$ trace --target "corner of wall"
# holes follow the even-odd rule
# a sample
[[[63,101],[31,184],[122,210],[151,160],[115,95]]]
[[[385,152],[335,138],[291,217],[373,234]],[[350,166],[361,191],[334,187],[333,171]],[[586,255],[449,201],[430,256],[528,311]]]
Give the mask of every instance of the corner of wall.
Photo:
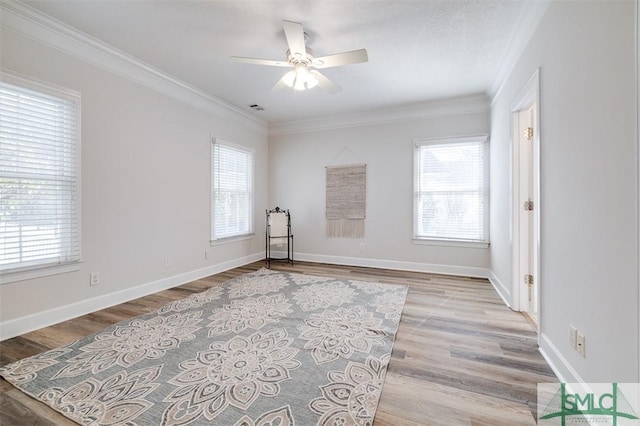
[[[512,301],[512,295],[510,290],[500,279],[492,270],[489,270],[488,278],[490,282],[493,286],[498,294],[502,299],[506,306],[512,309],[511,299]]]

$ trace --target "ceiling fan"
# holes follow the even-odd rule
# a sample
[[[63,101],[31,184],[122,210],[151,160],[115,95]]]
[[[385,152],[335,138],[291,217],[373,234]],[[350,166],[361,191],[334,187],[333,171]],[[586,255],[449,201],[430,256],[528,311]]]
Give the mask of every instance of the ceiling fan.
[[[293,21],[283,20],[283,26],[286,39],[289,48],[286,53],[286,61],[271,60],[254,58],[238,57],[232,56],[233,61],[244,63],[292,68],[273,86],[272,91],[278,90],[286,87],[290,87],[296,90],[306,90],[318,86],[333,94],[343,90],[339,86],[315,69],[322,69],[369,61],[366,49],[362,49],[319,57],[314,57],[312,50],[307,47],[308,35],[304,31],[301,24]]]

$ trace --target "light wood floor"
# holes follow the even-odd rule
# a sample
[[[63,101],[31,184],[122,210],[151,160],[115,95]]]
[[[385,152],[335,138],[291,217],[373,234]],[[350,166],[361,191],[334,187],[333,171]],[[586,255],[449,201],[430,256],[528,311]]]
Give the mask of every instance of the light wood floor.
[[[507,308],[487,280],[408,272],[296,262],[294,266],[272,262],[272,269],[343,278],[404,284],[410,287],[399,327],[374,426],[427,425],[491,425],[535,425],[536,387],[537,382],[553,382],[557,380],[537,349],[537,336],[523,316]],[[0,343],[0,366],[4,364],[63,345],[131,317],[157,309],[169,301],[182,298],[264,266],[264,261],[232,270],[20,336]],[[75,424],[44,405],[23,394],[0,378],[0,425],[71,425]]]

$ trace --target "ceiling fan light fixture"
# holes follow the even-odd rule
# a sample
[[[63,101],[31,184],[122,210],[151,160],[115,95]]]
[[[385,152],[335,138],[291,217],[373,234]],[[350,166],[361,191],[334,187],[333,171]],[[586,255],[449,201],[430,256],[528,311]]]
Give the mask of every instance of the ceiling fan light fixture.
[[[302,91],[310,89],[318,85],[318,80],[312,75],[304,64],[297,64],[294,70],[289,71],[283,78],[282,81],[288,86],[296,90]]]
[[[296,73],[293,69],[284,75],[281,81],[289,87],[293,88],[296,78]]]
[[[298,91],[308,90],[318,86],[332,95],[341,91],[341,87],[334,83],[315,68],[330,68],[369,61],[366,49],[361,49],[314,58],[312,50],[306,46],[309,40],[308,34],[303,31],[302,24],[293,21],[283,20],[283,27],[288,47],[286,54],[286,61],[241,57],[232,57],[233,61],[244,63],[291,68],[272,88],[272,92],[288,87]]]

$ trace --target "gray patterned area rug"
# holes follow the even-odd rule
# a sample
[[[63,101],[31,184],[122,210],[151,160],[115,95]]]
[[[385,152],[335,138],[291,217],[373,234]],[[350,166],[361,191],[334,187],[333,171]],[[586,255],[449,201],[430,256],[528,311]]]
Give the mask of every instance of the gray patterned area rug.
[[[374,418],[407,291],[405,286],[329,278],[261,269],[226,282],[222,285],[168,304],[157,311],[128,320],[70,344],[8,365],[0,369],[0,375],[24,392],[80,424],[103,425],[215,425],[243,426],[370,425]]]

